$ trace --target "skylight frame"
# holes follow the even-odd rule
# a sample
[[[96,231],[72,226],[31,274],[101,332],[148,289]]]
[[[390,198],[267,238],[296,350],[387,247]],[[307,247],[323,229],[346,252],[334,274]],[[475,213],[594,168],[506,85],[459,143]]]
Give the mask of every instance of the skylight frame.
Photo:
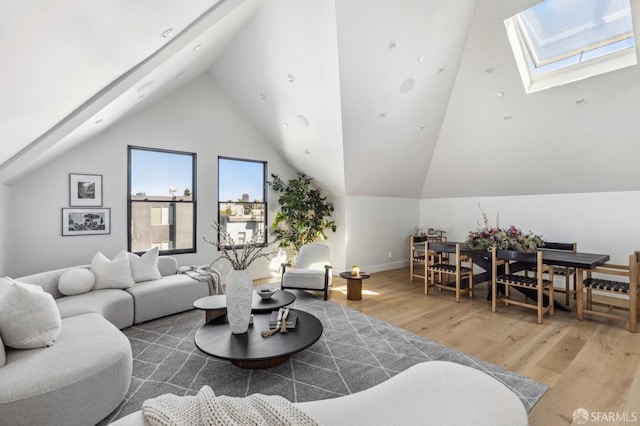
[[[569,83],[635,65],[637,64],[637,59],[634,34],[621,40],[610,37],[608,43],[592,43],[589,50],[583,48],[576,52],[570,52],[550,63],[543,62],[542,67],[536,69],[535,64],[517,13],[504,21],[505,28],[526,93],[531,93]],[[632,40],[633,46],[622,47],[620,50],[599,55],[596,51],[616,43],[629,43],[624,40]],[[595,53],[596,57],[584,60],[580,59],[577,63],[568,63],[574,61],[577,56],[591,56]],[[631,8],[632,26],[634,17],[633,8]],[[569,53],[574,53],[573,57]]]

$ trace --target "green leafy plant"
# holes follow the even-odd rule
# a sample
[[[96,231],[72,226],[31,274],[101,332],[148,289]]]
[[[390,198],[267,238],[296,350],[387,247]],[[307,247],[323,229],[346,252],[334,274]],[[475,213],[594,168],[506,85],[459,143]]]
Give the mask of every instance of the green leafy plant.
[[[470,248],[478,250],[490,250],[494,247],[505,250],[514,250],[524,252],[531,252],[544,245],[542,237],[531,232],[525,233],[518,228],[512,225],[507,228],[501,228],[499,224],[499,214],[496,216],[496,226],[490,225],[488,218],[480,206],[483,222],[477,230],[470,231],[466,241]]]
[[[317,189],[312,186],[312,178],[299,172],[296,178],[289,180],[287,184],[275,174],[271,174],[272,180],[269,184],[272,190],[281,193],[278,202],[280,208],[275,217],[272,227],[272,233],[279,241],[279,246],[283,248],[291,247],[297,252],[303,244],[311,243],[319,239],[323,240],[327,238],[325,231],[329,229],[335,232],[337,227],[335,222],[329,218],[334,210],[333,204]]]

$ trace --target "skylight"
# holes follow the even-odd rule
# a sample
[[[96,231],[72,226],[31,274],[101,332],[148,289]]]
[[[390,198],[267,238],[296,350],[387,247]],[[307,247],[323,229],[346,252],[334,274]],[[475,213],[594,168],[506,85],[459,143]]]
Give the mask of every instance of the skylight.
[[[637,63],[630,5],[630,0],[546,0],[506,20],[505,26],[526,91],[530,93],[627,67]]]

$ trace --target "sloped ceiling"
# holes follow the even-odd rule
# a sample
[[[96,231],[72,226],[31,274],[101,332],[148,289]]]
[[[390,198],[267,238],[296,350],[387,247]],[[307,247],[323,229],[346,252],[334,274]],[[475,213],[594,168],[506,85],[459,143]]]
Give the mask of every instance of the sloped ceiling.
[[[419,198],[446,108],[475,7],[476,1],[454,2],[443,0],[420,1],[358,0],[317,1],[309,0],[268,0],[243,29],[212,69],[212,75],[297,169],[313,177],[334,194],[403,197]]]
[[[336,15],[333,1],[297,0],[268,0],[240,32],[214,65],[211,74],[229,96],[296,169],[314,178],[321,187],[332,194],[344,194],[345,187],[337,40],[336,35]]]
[[[11,184],[37,167],[63,154],[119,119],[207,72],[295,168],[308,174],[332,194],[419,198],[635,190],[640,189],[637,140],[640,127],[634,108],[640,93],[640,75],[637,66],[526,96],[505,35],[503,20],[538,1],[468,0],[266,0],[151,0],[98,2],[35,0],[28,2],[4,2],[0,8],[0,51],[4,65],[0,73],[0,142],[0,182]],[[638,30],[638,2],[632,2],[636,34]],[[167,40],[159,35],[171,27],[175,35]],[[573,103],[578,96],[588,99],[584,106]]]
[[[480,0],[468,40],[422,194],[423,198],[546,194],[640,190],[639,144],[640,122],[637,117],[637,103],[640,98],[640,67],[635,66],[531,94],[525,94],[505,33],[503,20],[536,3],[532,0],[512,2],[497,0]],[[639,2],[631,1],[635,35],[640,33]],[[579,97],[587,100],[580,106],[574,102]]]
[[[381,1],[355,0],[337,2],[338,37],[345,164],[345,181],[348,195],[362,195],[419,198],[449,99],[475,7],[477,1]]]
[[[0,51],[4,65],[0,73],[0,91],[3,101],[0,105],[0,182],[10,184],[45,163],[54,159],[111,125],[124,115],[145,106],[206,72],[227,44],[260,4],[263,0],[196,0],[185,2],[170,0],[113,0],[102,2],[37,0],[26,2],[4,2],[0,8]],[[172,37],[161,37],[168,30],[172,32]]]

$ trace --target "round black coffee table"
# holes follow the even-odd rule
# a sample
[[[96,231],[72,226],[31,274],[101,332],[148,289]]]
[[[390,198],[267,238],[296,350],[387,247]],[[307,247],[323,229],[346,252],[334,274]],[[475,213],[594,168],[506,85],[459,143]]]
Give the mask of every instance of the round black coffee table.
[[[254,315],[253,326],[248,329],[247,333],[239,334],[232,334],[228,324],[225,319],[219,318],[208,322],[198,329],[195,335],[195,345],[203,352],[214,357],[230,361],[238,367],[255,369],[260,368],[269,368],[283,363],[293,354],[301,351],[312,345],[321,337],[323,330],[322,324],[318,318],[304,311],[292,309],[297,315],[296,327],[287,331],[287,333],[276,333],[269,337],[263,337],[261,332],[269,329],[270,314]]]
[[[295,294],[287,291],[278,290],[268,299],[263,299],[258,295],[256,291],[253,292],[252,313],[267,313],[288,305],[294,302],[296,298]],[[226,315],[226,295],[214,295],[197,299],[193,305],[195,309],[205,310],[205,319],[206,321]]]

